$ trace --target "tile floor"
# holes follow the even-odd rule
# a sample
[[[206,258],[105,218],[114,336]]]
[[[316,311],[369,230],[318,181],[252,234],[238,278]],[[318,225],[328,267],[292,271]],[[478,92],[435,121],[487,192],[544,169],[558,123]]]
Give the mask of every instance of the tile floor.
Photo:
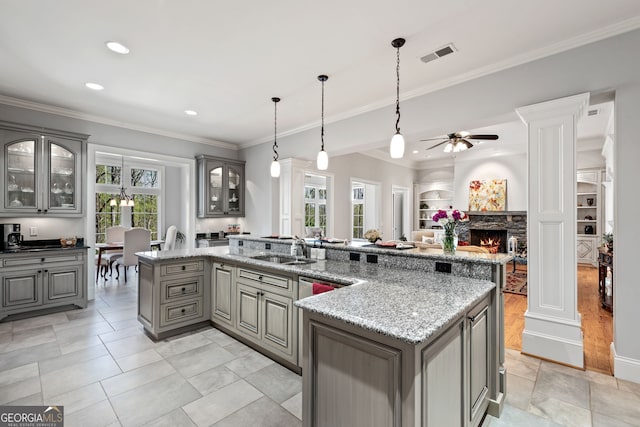
[[[84,310],[74,310],[0,324],[0,405],[55,404],[65,405],[65,426],[139,426],[300,426],[302,393],[300,377],[234,339],[212,328],[206,328],[193,333],[155,343],[144,335],[136,317],[137,292],[134,286],[112,280],[104,284],[102,280],[96,291],[96,299]],[[502,418],[487,417],[482,426],[640,426],[640,385],[622,381],[600,374],[575,370],[521,355],[510,349],[507,353],[508,395]]]

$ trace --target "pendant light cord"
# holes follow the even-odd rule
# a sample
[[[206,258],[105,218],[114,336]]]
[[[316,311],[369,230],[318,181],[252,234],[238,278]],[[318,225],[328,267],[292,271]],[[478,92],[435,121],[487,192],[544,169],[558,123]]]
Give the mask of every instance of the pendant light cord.
[[[324,88],[325,80],[327,79],[322,79],[322,95],[321,99],[322,104],[321,109],[321,151],[324,151]]]
[[[396,126],[396,133],[400,133],[399,123],[400,121],[400,108],[399,99],[400,77],[400,47],[397,47],[397,64],[396,68],[397,80],[397,91],[396,108],[396,112],[397,118],[395,128]]]
[[[274,161],[278,161],[278,156],[277,147],[278,149],[277,140],[277,103],[279,99],[276,101],[277,98],[272,99],[274,102],[274,140],[273,147],[274,157]]]

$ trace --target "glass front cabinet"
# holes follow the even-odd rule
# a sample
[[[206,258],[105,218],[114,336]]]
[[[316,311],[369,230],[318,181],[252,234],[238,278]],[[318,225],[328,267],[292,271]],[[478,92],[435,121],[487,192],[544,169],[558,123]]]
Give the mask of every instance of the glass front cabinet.
[[[244,217],[245,173],[245,162],[201,155],[197,157],[198,163],[198,217]]]
[[[0,198],[0,216],[32,215],[63,216],[78,216],[82,214],[82,206],[83,184],[82,179],[86,156],[86,141],[88,135],[74,134],[44,129],[39,130],[25,126],[0,122],[0,138],[3,155],[0,177],[0,187],[2,191]]]

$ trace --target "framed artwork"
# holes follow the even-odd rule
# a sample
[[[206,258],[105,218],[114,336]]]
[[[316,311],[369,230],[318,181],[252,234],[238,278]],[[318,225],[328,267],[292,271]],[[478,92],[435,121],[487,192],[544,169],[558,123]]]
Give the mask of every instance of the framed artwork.
[[[470,182],[469,191],[469,211],[506,211],[506,179],[494,179],[492,180],[474,180]]]

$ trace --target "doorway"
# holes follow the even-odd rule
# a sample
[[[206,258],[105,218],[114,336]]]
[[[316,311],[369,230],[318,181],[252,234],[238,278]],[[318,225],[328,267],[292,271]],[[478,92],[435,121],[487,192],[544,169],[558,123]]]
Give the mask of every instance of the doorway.
[[[404,187],[396,186],[392,186],[392,214],[393,240],[405,240],[410,232],[409,227],[410,223],[408,202],[410,198],[409,195],[409,189]]]

